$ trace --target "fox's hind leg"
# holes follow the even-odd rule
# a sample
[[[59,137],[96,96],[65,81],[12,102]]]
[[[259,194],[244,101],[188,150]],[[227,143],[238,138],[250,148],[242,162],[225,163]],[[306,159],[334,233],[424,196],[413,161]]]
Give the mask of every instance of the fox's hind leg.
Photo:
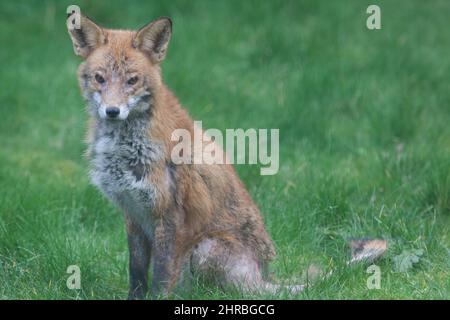
[[[286,290],[290,293],[294,294],[304,289],[303,285],[292,285],[286,286],[272,283],[266,280],[265,270],[267,266],[265,262],[261,263],[255,258],[253,254],[244,248],[237,249],[226,242],[217,239],[209,238],[199,243],[192,255],[191,260],[191,266],[194,272],[197,272],[209,280],[213,280],[219,286],[224,289],[230,286],[241,290],[247,293],[259,294],[266,293],[276,294],[282,290]]]

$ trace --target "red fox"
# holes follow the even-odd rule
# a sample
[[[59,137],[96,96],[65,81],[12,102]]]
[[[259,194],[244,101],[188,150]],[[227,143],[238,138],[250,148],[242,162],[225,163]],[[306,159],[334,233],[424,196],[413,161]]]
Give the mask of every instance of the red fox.
[[[89,18],[79,15],[79,29],[68,26],[75,53],[84,60],[78,68],[78,79],[90,116],[87,139],[91,181],[104,195],[124,212],[129,248],[129,299],[145,299],[148,286],[148,272],[152,261],[152,296],[168,296],[184,272],[197,272],[216,282],[222,289],[231,286],[241,288],[247,292],[276,292],[283,286],[267,281],[267,265],[275,256],[274,246],[265,228],[261,214],[232,166],[228,164],[174,164],[170,155],[175,142],[171,141],[171,133],[180,127],[194,133],[194,123],[173,94],[163,83],[160,66],[166,55],[172,32],[172,21],[168,18],[160,18],[135,31],[113,30],[101,28]],[[285,286],[291,291],[296,292],[302,289],[301,285]]]

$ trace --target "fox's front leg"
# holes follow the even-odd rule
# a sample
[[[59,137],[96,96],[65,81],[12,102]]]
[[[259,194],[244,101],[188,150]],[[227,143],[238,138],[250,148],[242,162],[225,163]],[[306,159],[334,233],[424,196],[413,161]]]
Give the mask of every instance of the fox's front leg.
[[[148,288],[148,273],[151,254],[151,243],[150,241],[140,226],[127,216],[126,219],[126,224],[128,237],[129,255],[129,292],[128,299],[144,299]]]
[[[153,266],[152,289],[152,294],[153,298],[157,298],[159,296],[167,296],[178,280],[181,270],[181,264],[182,258],[177,251],[176,244],[176,227],[170,223],[161,223],[155,230],[155,236],[152,249],[153,255]]]

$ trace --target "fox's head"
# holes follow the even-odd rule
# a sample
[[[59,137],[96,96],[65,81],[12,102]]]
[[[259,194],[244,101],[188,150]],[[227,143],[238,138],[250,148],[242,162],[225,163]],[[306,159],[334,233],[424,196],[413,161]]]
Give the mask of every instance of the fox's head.
[[[78,77],[81,89],[90,109],[92,115],[100,119],[111,120],[124,120],[130,117],[138,116],[150,109],[158,89],[162,84],[160,65],[166,54],[172,31],[172,24],[170,18],[160,18],[146,25],[137,31],[112,30],[101,28],[90,19],[80,15],[75,18],[72,14],[69,18],[67,23],[75,54],[84,59],[78,70]],[[72,19],[78,18],[76,25]]]

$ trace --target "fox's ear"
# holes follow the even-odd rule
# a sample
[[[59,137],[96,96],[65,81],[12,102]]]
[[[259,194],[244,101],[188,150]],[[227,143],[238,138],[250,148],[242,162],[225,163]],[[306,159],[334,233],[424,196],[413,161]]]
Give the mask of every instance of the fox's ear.
[[[136,35],[133,41],[133,46],[136,48],[141,50],[147,54],[154,63],[158,63],[162,62],[166,55],[167,50],[168,46],[172,33],[172,22],[170,18],[163,17],[156,20],[146,25],[139,30]]]
[[[96,47],[104,43],[106,38],[101,28],[90,19],[78,13],[74,13],[69,15],[67,19],[67,25],[70,37],[73,43],[75,54],[85,59]]]

